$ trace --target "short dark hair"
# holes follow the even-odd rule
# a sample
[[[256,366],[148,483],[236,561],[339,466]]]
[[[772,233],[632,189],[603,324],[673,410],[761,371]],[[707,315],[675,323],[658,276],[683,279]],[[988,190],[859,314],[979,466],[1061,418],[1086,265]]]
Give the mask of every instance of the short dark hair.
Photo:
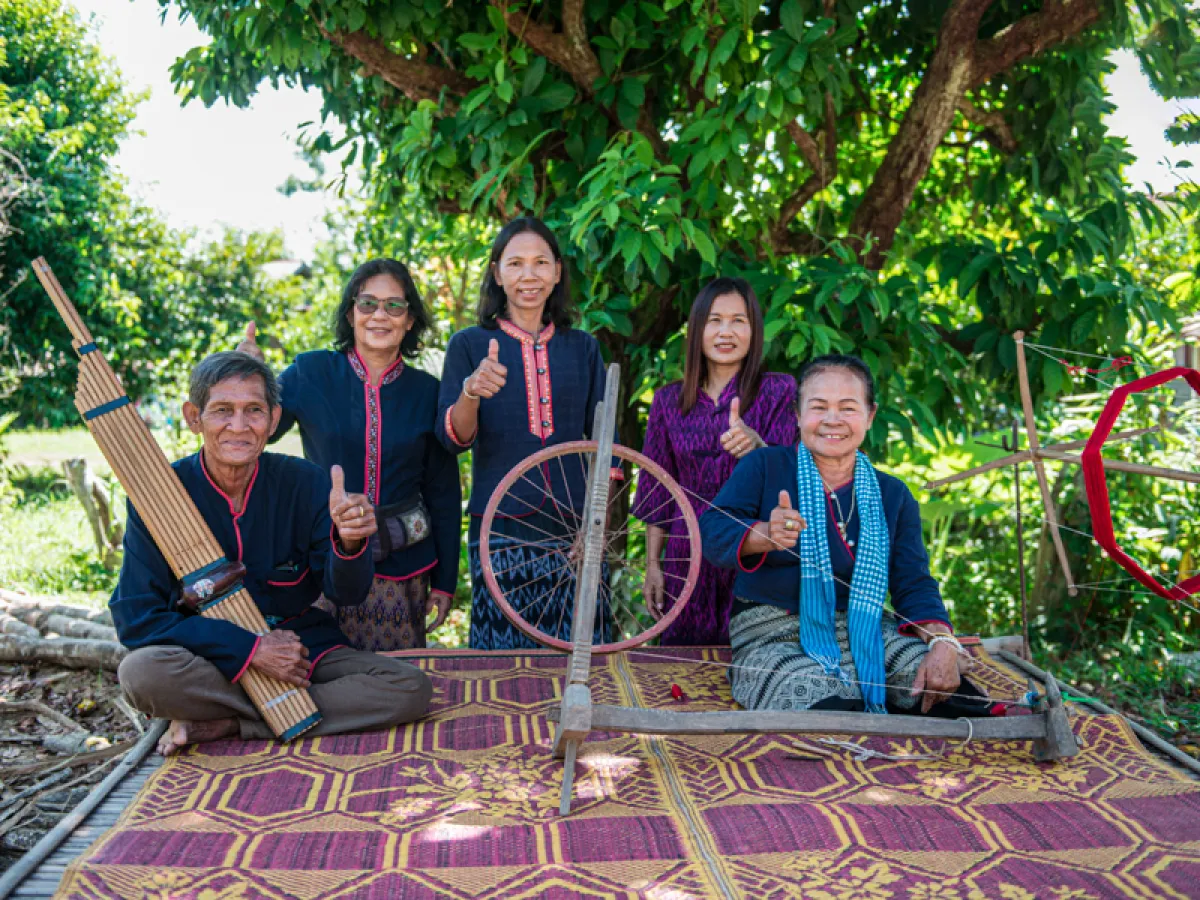
[[[491,329],[498,328],[497,319],[503,315],[507,308],[507,296],[495,276],[494,270],[509,242],[520,233],[534,232],[546,242],[561,270],[560,278],[547,300],[543,315],[543,325],[553,324],[560,329],[568,329],[572,326],[573,313],[569,298],[569,272],[555,236],[544,223],[534,217],[526,216],[514,219],[503,227],[493,242],[488,265],[481,285],[477,317],[479,326]]]
[[[686,350],[683,383],[680,395],[680,409],[686,415],[695,405],[708,376],[708,362],[703,351],[703,336],[713,303],[720,296],[733,293],[741,296],[745,304],[752,331],[750,345],[738,376],[738,395],[743,416],[755,402],[761,382],[764,335],[763,315],[754,290],[745,279],[733,277],[718,277],[707,284],[696,297],[690,311],[687,326]]]
[[[811,359],[802,367],[797,377],[797,394],[796,407],[800,410],[801,394],[806,381],[820,374],[837,369],[846,370],[857,376],[864,386],[868,407],[876,407],[876,388],[874,378],[867,364],[859,357],[847,354],[828,354]]]
[[[340,352],[346,352],[354,348],[354,332],[351,311],[364,283],[376,275],[388,275],[395,279],[401,286],[412,321],[412,326],[401,342],[400,354],[407,358],[414,358],[422,348],[422,335],[431,323],[417,288],[408,269],[403,263],[391,258],[374,258],[360,265],[355,269],[343,290],[341,300],[335,314],[334,327],[334,348]]]
[[[188,400],[201,411],[205,409],[213,386],[230,379],[242,380],[256,377],[261,379],[269,409],[274,410],[280,403],[280,387],[277,379],[270,367],[255,357],[238,351],[220,351],[206,357],[192,369],[189,385]]]

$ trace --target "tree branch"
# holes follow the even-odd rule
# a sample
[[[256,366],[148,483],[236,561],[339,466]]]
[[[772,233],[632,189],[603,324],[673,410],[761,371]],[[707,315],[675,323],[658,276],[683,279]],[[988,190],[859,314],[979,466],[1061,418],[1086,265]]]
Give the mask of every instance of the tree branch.
[[[794,142],[813,170],[800,187],[782,206],[776,223],[771,232],[770,241],[778,254],[793,246],[789,240],[789,226],[813,197],[831,183],[837,173],[837,133],[836,108],[832,94],[828,91],[825,95],[824,154],[819,153],[816,140],[795,121],[788,123],[787,129]]]
[[[438,99],[443,89],[458,96],[463,96],[476,86],[476,82],[457,72],[405,57],[390,50],[384,42],[364,32],[331,32],[318,22],[321,33],[330,41],[361,63],[367,71],[380,77],[414,102]]]
[[[957,107],[958,111],[967,121],[980,126],[984,129],[983,135],[996,147],[1006,153],[1011,154],[1017,151],[1017,143],[1007,122],[1000,112],[993,110],[981,110],[964,97],[958,101]]]
[[[1047,0],[1043,8],[1002,29],[991,38],[977,43],[969,87],[976,88],[1026,58],[1037,55],[1080,34],[1100,19],[1102,13],[1100,0]]]
[[[511,33],[567,73],[587,98],[594,98],[594,85],[602,76],[603,72],[587,37],[582,0],[563,0],[563,32],[559,33],[535,21],[526,13],[512,11],[504,0],[493,0],[494,5],[500,10]]]

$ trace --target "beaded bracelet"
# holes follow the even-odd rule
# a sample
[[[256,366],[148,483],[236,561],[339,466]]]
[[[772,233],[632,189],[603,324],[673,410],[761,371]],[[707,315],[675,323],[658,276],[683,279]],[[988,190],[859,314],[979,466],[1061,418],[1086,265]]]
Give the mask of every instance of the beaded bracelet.
[[[934,635],[930,640],[926,646],[931,650],[938,642],[948,643],[952,645],[957,653],[964,655],[966,652],[959,641],[954,635],[940,633]]]

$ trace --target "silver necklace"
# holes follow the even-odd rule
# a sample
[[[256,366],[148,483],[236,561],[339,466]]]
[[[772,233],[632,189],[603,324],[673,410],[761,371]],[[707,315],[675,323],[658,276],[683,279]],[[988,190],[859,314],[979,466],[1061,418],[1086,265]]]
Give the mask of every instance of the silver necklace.
[[[849,539],[847,533],[849,525],[856,511],[856,492],[852,492],[852,498],[848,515],[844,515],[837,493],[822,479],[824,485],[833,504],[836,509],[835,524],[843,541],[852,549],[855,545],[855,541]]]

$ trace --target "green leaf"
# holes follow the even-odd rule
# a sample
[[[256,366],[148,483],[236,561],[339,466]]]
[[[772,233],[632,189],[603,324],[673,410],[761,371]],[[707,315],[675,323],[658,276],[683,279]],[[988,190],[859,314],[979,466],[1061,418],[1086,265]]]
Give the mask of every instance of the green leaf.
[[[983,272],[997,258],[995,253],[986,252],[975,256],[958,277],[958,297],[965,298],[969,294]]]
[[[555,81],[549,86],[542,89],[537,96],[544,103],[546,112],[558,111],[567,107],[574,101],[576,95],[575,89],[566,84]]]
[[[730,59],[737,45],[740,34],[739,30],[735,28],[729,28],[722,36],[712,54],[711,67],[715,68],[721,66]]]
[[[784,29],[793,40],[798,41],[803,40],[805,29],[803,8],[800,0],[785,0],[780,9],[780,20]]]
[[[634,78],[626,78],[621,83],[621,92],[624,100],[634,107],[640,109],[645,102],[645,88],[643,83],[640,79]]]
[[[506,103],[511,102],[514,96],[514,90],[513,83],[509,81],[503,81],[496,85],[495,91],[497,96]]]
[[[526,70],[522,88],[522,96],[527,97],[532,95],[536,92],[542,81],[546,72],[547,62],[545,57],[538,55]]]
[[[710,265],[715,267],[716,263],[716,251],[713,243],[706,233],[698,229],[694,229],[691,236],[694,245],[703,260]]]

